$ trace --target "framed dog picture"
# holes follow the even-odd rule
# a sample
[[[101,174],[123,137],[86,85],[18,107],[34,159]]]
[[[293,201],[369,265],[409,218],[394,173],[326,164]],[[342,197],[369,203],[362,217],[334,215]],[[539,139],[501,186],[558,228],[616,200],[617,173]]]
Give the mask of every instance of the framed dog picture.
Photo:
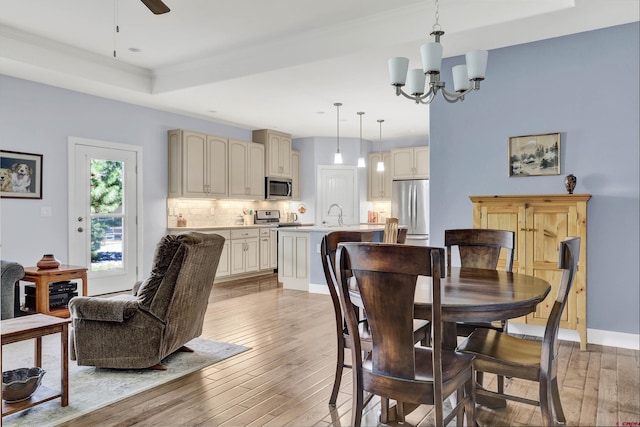
[[[19,152],[0,150],[0,197],[7,198],[42,199],[42,165],[43,155]]]

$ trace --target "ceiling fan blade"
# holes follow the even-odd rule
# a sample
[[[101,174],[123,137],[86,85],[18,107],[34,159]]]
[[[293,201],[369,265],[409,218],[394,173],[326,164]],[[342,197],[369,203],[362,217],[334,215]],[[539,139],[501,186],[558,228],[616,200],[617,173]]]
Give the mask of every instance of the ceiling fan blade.
[[[170,11],[170,8],[164,4],[161,0],[140,0],[155,14],[162,14],[166,13]]]

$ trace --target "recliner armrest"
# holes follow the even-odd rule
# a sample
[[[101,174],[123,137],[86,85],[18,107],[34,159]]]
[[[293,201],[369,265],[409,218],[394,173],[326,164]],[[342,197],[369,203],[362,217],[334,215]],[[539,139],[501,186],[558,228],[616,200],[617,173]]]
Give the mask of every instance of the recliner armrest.
[[[99,321],[122,322],[135,314],[139,307],[139,303],[137,299],[127,298],[105,298],[83,297],[73,297],[69,303],[69,309],[73,318],[88,320]]]

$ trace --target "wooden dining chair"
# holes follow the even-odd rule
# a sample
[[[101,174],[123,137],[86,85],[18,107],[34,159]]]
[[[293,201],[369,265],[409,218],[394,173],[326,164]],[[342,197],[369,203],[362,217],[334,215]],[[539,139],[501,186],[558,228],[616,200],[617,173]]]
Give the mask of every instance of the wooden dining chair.
[[[392,244],[366,243],[343,243],[338,246],[337,259],[339,289],[349,332],[353,338],[353,353],[357,358],[361,354],[358,321],[351,307],[349,274],[353,274],[366,312],[372,339],[372,352],[363,360],[361,368],[354,371],[364,390],[385,399],[397,400],[397,421],[404,422],[404,404],[429,404],[435,407],[435,426],[445,426],[456,416],[458,425],[462,425],[462,415],[466,413],[467,425],[474,426],[473,357],[442,349],[441,276],[443,268],[444,249]],[[415,287],[419,275],[432,277],[432,308],[433,344],[431,348],[414,346],[412,325],[413,320]],[[360,426],[364,404],[362,397],[354,392],[352,407],[352,426]],[[444,399],[455,392],[458,400],[452,411],[445,416],[443,406]]]
[[[336,369],[334,383],[329,402],[330,406],[335,406],[340,386],[344,367],[351,368],[353,366],[345,363],[345,349],[352,349],[351,340],[343,314],[336,277],[335,264],[335,255],[339,243],[346,242],[372,242],[374,235],[374,231],[335,231],[324,236],[321,245],[321,252],[323,268],[333,305],[336,323],[337,351]],[[358,310],[352,307],[358,319],[358,328],[361,345],[361,351],[367,353],[371,351],[372,343],[368,323],[364,316],[360,316]],[[420,342],[425,346],[429,341],[430,330],[428,320],[414,320],[414,342]],[[362,394],[361,387],[358,391]]]
[[[405,244],[406,242],[407,237],[408,229],[407,227],[401,227],[403,228],[398,228],[398,232],[397,241],[398,244]]]
[[[450,274],[452,252],[452,248],[457,247],[460,258],[461,267],[488,269],[494,270],[498,268],[498,263],[501,252],[504,248],[506,255],[505,271],[511,272],[513,267],[513,258],[515,243],[515,232],[504,230],[482,229],[473,228],[471,229],[451,229],[445,230],[445,244],[447,256],[447,269]],[[457,336],[467,336],[477,328],[482,327],[505,331],[507,327],[507,320],[495,322],[473,322],[457,323]]]
[[[398,239],[398,218],[390,217],[385,219],[385,224],[383,242],[386,243],[397,243]]]
[[[539,400],[537,401],[504,393],[500,393],[478,388],[476,394],[500,397],[506,399],[541,407],[543,425],[548,426],[554,425],[554,415],[561,424],[566,422],[561,403],[557,380],[558,360],[558,329],[577,268],[580,244],[580,237],[570,237],[560,243],[558,265],[562,272],[558,293],[548,318],[542,342],[511,336],[498,331],[487,329],[477,329],[458,347],[459,351],[475,356],[474,366],[476,370],[509,377],[519,378],[539,383]]]

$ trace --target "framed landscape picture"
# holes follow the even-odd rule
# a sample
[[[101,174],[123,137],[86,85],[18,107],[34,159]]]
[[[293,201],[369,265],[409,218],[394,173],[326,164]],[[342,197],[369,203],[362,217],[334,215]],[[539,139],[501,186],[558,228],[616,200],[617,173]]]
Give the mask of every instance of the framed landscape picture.
[[[560,175],[560,133],[550,133],[546,134],[532,135],[510,137],[508,145],[509,171],[509,177],[539,176],[556,175]]]
[[[0,197],[7,198],[42,199],[42,155],[19,152],[0,150]]]

